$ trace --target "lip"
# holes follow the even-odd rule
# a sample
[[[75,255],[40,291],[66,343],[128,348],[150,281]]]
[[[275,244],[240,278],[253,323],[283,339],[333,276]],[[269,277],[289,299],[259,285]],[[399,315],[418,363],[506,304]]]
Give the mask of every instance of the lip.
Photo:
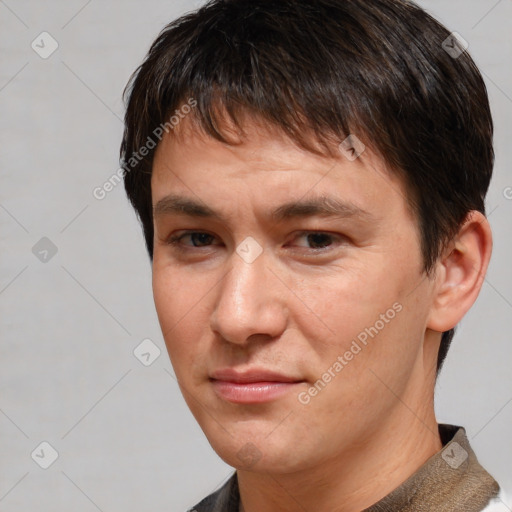
[[[242,372],[230,368],[213,372],[210,377],[210,381],[216,394],[222,399],[233,403],[242,404],[253,404],[269,402],[275,400],[284,395],[300,384],[304,382],[304,380],[272,371],[263,369],[253,369]]]

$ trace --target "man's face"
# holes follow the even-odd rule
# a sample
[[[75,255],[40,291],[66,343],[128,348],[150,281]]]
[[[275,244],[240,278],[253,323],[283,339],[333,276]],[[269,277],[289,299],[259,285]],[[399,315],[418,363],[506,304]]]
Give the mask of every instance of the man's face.
[[[413,404],[425,393],[425,366],[423,344],[433,293],[433,282],[423,275],[417,223],[407,207],[404,185],[368,150],[352,162],[342,151],[336,159],[317,156],[297,148],[290,140],[252,125],[242,145],[228,146],[190,129],[184,137],[169,136],[162,141],[155,156],[152,179],[155,231],[153,273],[154,297],[159,320],[178,382],[190,409],[216,451],[230,465],[264,471],[286,472],[304,469],[357,449],[383,429],[416,419],[402,403]]]

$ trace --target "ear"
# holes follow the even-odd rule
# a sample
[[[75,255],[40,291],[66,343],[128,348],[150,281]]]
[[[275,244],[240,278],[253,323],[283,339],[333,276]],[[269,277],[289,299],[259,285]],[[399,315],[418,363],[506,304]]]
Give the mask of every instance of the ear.
[[[437,263],[436,270],[433,302],[428,320],[427,327],[435,331],[444,332],[454,328],[460,321],[476,300],[482,286],[488,266],[492,250],[492,236],[489,222],[483,214],[477,211],[470,211],[467,216],[462,226]]]

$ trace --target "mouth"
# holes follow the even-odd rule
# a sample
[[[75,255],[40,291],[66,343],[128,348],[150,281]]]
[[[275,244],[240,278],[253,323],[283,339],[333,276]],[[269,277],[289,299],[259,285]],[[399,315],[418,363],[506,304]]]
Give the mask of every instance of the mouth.
[[[277,399],[291,391],[301,384],[306,382],[302,379],[263,369],[254,369],[241,372],[229,368],[213,372],[210,377],[210,381],[216,394],[222,399],[235,404],[254,404],[270,402]]]

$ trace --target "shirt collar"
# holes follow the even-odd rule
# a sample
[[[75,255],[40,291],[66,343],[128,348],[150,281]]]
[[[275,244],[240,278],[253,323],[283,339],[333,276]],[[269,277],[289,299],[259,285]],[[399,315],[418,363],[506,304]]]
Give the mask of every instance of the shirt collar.
[[[495,480],[483,469],[470,446],[464,428],[440,423],[439,430],[443,448],[429,459],[409,478],[384,498],[362,512],[387,512],[392,510],[397,512],[430,511],[457,512],[461,510],[468,512],[480,512],[499,494],[499,487]],[[236,471],[223,487],[194,507],[190,512],[238,512],[240,499]]]

